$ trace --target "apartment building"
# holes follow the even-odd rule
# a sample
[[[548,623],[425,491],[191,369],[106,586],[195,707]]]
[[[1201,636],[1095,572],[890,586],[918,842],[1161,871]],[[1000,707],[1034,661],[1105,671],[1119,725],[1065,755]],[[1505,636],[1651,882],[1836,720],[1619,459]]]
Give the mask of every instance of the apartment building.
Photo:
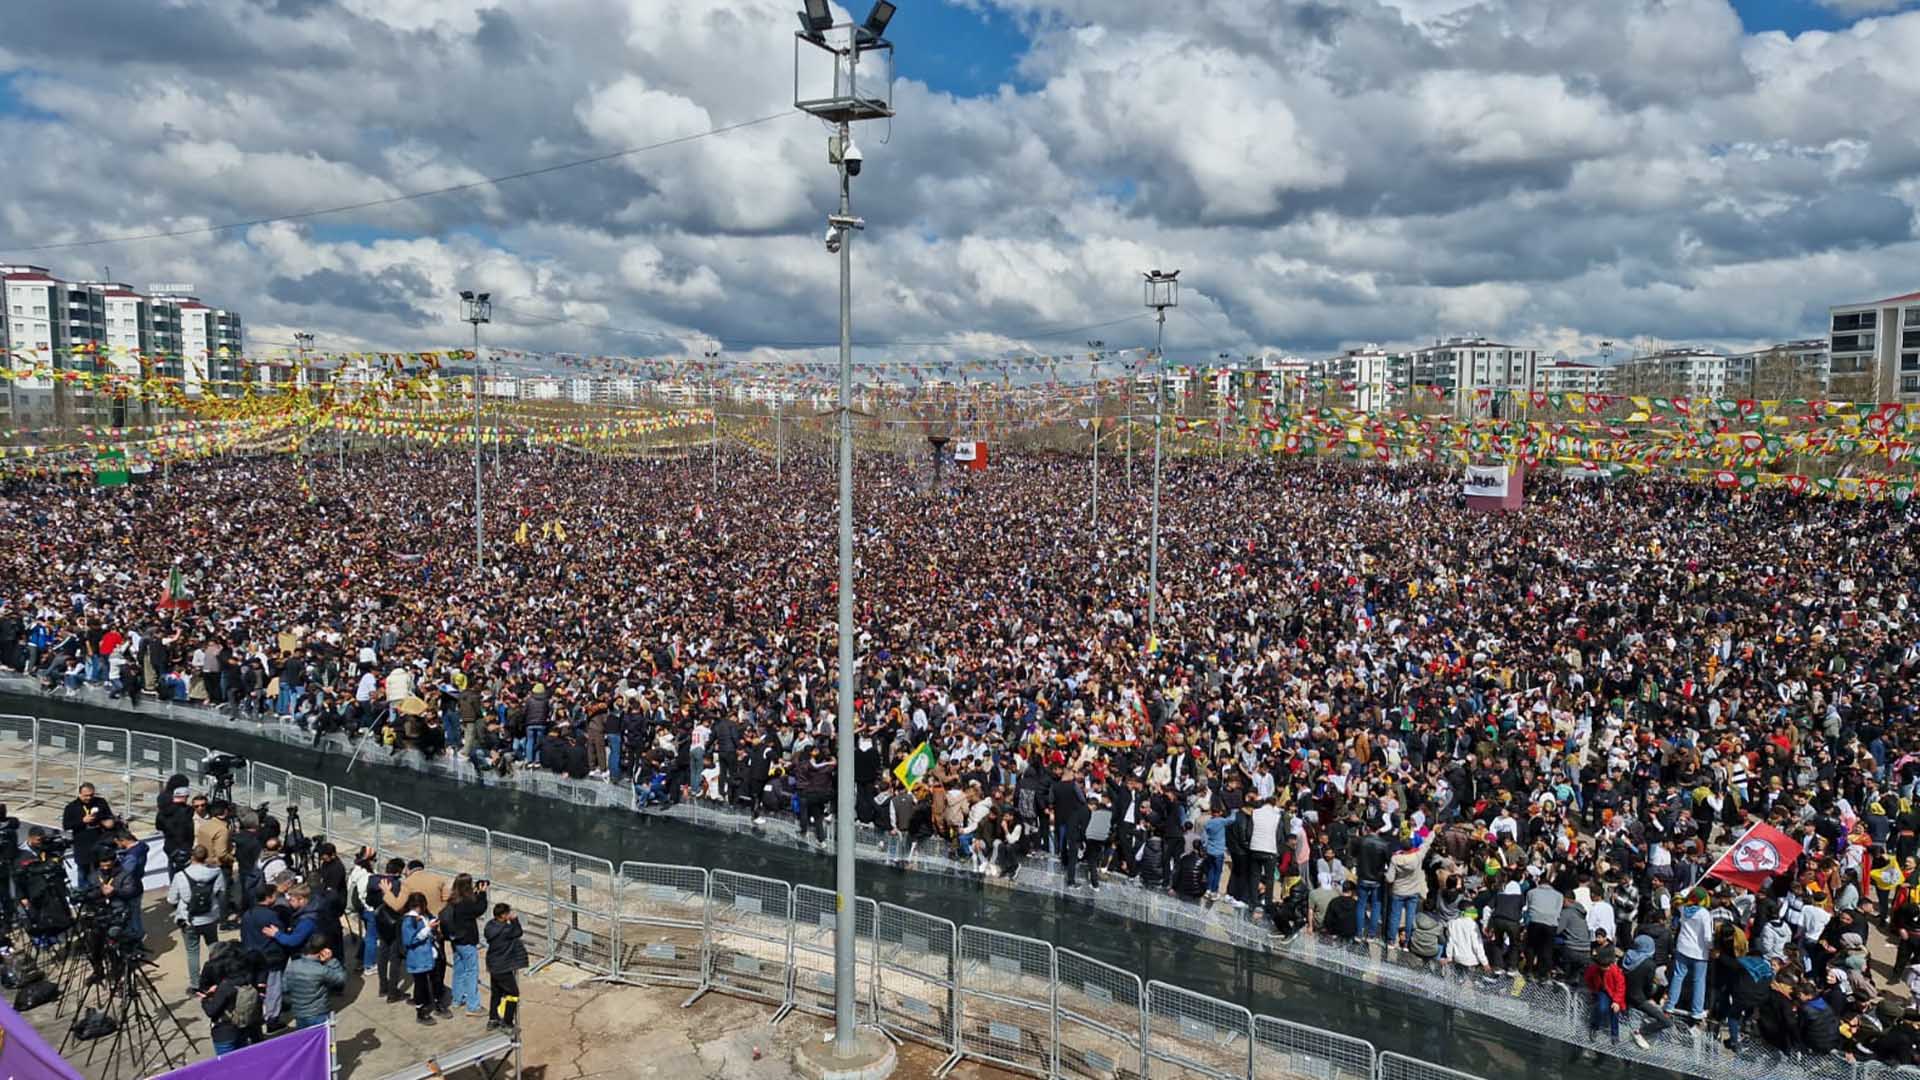
[[[1725,396],[1727,391],[1728,356],[1707,349],[1682,347],[1665,349],[1629,358],[1616,367],[1615,386],[1622,393],[1652,396],[1699,398]]]
[[[1831,370],[1828,339],[1806,339],[1779,343],[1765,349],[1727,356],[1726,386],[1729,396],[1759,400],[1821,399],[1830,396]]]
[[[191,295],[172,295],[153,288],[144,293],[123,282],[104,280],[69,282],[57,278],[48,267],[29,265],[0,265],[4,296],[0,301],[0,356],[14,371],[34,368],[140,376],[143,358],[152,374],[178,379],[188,395],[236,392],[245,345],[239,314],[207,306]],[[127,403],[97,392],[89,383],[44,377],[6,380],[0,404],[7,425],[31,430],[75,426],[117,426],[128,423]],[[151,409],[136,403],[139,412],[130,422],[149,422]]]
[[[1443,387],[1453,402],[1457,416],[1497,416],[1505,406],[1506,396],[1492,393],[1482,395],[1478,391],[1526,391],[1534,387],[1541,356],[1538,349],[1495,342],[1477,334],[1446,338],[1410,352],[1411,382],[1418,385]]]
[[[1406,401],[1411,380],[1412,364],[1408,354],[1390,352],[1375,343],[1349,349],[1333,357],[1314,362],[1312,376],[1324,383],[1317,394],[1309,389],[1308,404],[1335,405],[1365,411],[1389,409]]]
[[[1830,363],[1829,396],[1838,401],[1920,401],[1920,293],[1911,293],[1872,302],[1830,307],[1828,346]]]
[[[1536,368],[1533,388],[1538,391],[1552,393],[1606,394],[1613,391],[1615,371],[1611,366],[1563,360],[1556,360]]]

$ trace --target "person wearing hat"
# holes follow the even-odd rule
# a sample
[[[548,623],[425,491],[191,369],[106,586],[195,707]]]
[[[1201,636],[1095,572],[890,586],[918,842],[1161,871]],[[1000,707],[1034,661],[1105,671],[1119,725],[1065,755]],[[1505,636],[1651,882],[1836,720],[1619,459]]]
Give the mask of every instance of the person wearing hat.
[[[166,801],[160,806],[156,815],[156,827],[161,834],[163,851],[167,858],[169,882],[187,866],[194,845],[195,815],[189,803],[190,789],[183,783],[169,790]]]
[[[1619,953],[1609,942],[1596,948],[1583,972],[1583,982],[1590,995],[1592,1004],[1589,1025],[1589,1038],[1594,1039],[1603,1028],[1609,1031],[1613,1042],[1619,1042],[1621,1014],[1626,1010],[1626,979],[1618,963]]]

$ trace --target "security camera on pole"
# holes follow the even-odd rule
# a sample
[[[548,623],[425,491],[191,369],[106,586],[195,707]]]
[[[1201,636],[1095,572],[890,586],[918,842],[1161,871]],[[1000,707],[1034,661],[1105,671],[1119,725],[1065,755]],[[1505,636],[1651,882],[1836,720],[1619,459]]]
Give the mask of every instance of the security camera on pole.
[[[863,171],[864,155],[853,139],[853,122],[891,118],[892,46],[884,36],[896,4],[878,0],[862,25],[836,24],[827,0],[806,0],[795,39],[795,107],[834,126],[828,141],[828,162],[838,167],[840,194],[838,213],[830,215],[824,241],[829,253],[838,256],[840,273],[838,594],[837,783],[835,810],[836,902],[834,980],[835,1026],[831,1043],[803,1042],[798,1063],[803,1074],[818,1077],[877,1079],[891,1073],[895,1058],[894,1044],[875,1030],[856,1028],[857,991],[856,942],[854,735],[855,654],[854,647],[853,461],[851,331],[851,253],[853,236],[865,223],[852,215],[851,181]],[[803,68],[831,61],[831,83],[802,90]],[[884,64],[881,74],[862,83],[859,74],[861,62]]]

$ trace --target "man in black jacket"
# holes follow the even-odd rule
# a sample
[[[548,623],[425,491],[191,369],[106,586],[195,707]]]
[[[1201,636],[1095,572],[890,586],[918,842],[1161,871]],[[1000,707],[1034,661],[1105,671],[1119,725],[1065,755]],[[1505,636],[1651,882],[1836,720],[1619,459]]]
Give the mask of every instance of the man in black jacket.
[[[825,811],[833,797],[836,779],[836,765],[828,760],[822,747],[817,744],[809,750],[807,759],[796,768],[796,776],[802,811],[799,823],[800,834],[804,839],[811,824],[817,844],[824,844],[826,839],[824,825]]]
[[[1356,873],[1360,909],[1358,934],[1361,938],[1370,939],[1380,935],[1383,900],[1388,871],[1393,853],[1393,845],[1381,831],[1374,831],[1362,839],[1358,847]]]
[[[1068,769],[1054,780],[1049,791],[1049,799],[1054,835],[1058,853],[1063,865],[1067,888],[1075,886],[1075,871],[1081,838],[1091,812],[1078,782],[1078,773]]]
[[[183,786],[171,790],[167,804],[159,809],[155,823],[162,836],[162,847],[167,858],[169,881],[188,865],[194,843],[195,817],[188,801],[190,790]]]
[[[92,783],[81,783],[78,788],[76,798],[68,803],[63,812],[62,827],[71,834],[79,886],[83,888],[93,883],[97,850],[118,823],[109,804],[97,795]]]

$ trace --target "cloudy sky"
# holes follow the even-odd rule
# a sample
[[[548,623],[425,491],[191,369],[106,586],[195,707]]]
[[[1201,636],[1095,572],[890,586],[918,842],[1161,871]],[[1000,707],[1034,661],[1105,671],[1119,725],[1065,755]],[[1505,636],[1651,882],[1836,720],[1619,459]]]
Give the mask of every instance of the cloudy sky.
[[[974,356],[1150,343],[1153,324],[1140,313],[1139,270],[1180,266],[1187,289],[1166,330],[1175,360],[1262,351],[1316,355],[1361,342],[1403,343],[1477,331],[1583,357],[1603,339],[1739,345],[1818,332],[1827,306],[1920,289],[1919,9],[1913,0],[899,0],[897,121],[860,128],[867,165],[854,197],[870,228],[857,246],[856,335],[870,356]],[[720,344],[731,354],[815,349],[837,340],[835,263],[820,242],[835,187],[819,123],[792,112],[794,0],[64,0],[0,31],[0,261],[42,263],[63,276],[194,282],[204,298],[242,312],[258,352],[310,329],[331,347],[427,347],[463,341],[454,292],[489,288],[500,301],[489,340],[527,348],[661,356]],[[52,246],[266,219],[531,170],[771,117],[725,134],[455,194],[173,238]]]

